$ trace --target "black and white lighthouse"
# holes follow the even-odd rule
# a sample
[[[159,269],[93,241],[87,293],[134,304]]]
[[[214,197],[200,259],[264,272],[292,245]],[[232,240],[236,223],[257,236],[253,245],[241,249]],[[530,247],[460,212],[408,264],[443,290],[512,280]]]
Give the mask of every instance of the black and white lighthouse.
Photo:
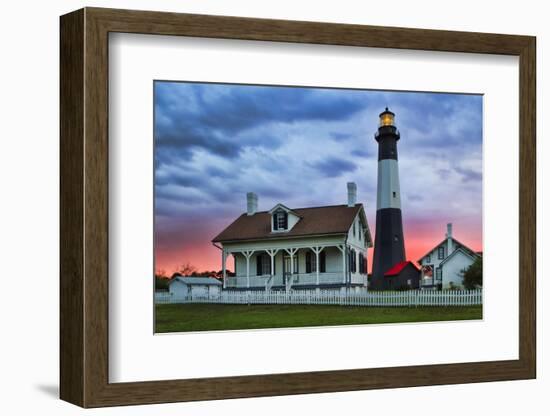
[[[384,275],[393,265],[406,260],[402,221],[400,189],[398,166],[397,142],[400,138],[400,134],[395,125],[395,114],[386,108],[380,115],[380,122],[375,138],[378,143],[378,172],[377,195],[376,231],[372,275],[370,287],[374,289],[384,289]]]

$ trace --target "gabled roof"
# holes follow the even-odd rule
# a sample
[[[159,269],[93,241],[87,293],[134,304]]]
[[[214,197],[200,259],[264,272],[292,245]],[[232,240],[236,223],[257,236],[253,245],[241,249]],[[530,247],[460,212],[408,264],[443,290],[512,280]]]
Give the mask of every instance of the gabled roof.
[[[481,257],[476,253],[471,251],[468,251],[462,248],[457,248],[459,249],[454,250],[451,254],[441,261],[439,264],[440,267],[445,264],[445,263],[456,255],[460,252],[469,257],[475,260],[477,257]]]
[[[269,214],[272,214],[279,209],[281,209],[288,213],[291,213],[299,217],[299,215],[294,211],[284,205],[280,203],[279,203],[273,207],[269,212]]]
[[[389,270],[385,272],[384,276],[394,276],[400,274],[406,266],[410,264],[418,271],[419,271],[419,269],[413,262],[409,261],[402,261],[397,263],[389,269]]]
[[[169,284],[171,284],[175,281],[177,281],[181,282],[185,284],[208,285],[222,285],[222,282],[217,279],[209,277],[176,277],[170,281]]]
[[[447,238],[445,238],[417,260],[418,263],[421,263],[424,258],[425,257],[431,253],[447,241]],[[476,254],[476,252],[468,247],[464,244],[452,237],[452,241],[458,245],[459,245],[459,248],[464,248],[466,252],[471,252],[472,254]]]
[[[293,237],[335,234],[347,234],[358,212],[367,226],[367,244],[372,244],[368,225],[362,204],[356,204],[353,208],[346,205],[327,206],[295,209],[291,211],[301,218],[290,231],[282,233],[274,233],[271,229],[271,215],[268,211],[258,212],[253,215],[242,214],[211,241],[215,242],[222,242],[252,240],[277,239]]]

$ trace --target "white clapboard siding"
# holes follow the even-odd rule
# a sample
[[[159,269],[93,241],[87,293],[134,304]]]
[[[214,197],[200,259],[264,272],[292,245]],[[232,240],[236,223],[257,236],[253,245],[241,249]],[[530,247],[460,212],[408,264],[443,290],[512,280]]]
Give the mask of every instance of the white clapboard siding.
[[[312,305],[338,305],[361,306],[404,307],[431,306],[466,306],[482,304],[482,289],[472,290],[422,291],[423,290],[392,292],[370,292],[365,289],[355,290],[330,289],[318,291],[314,290],[278,291],[236,291],[226,290],[216,297],[178,297],[166,292],[155,292],[155,304],[188,303],[244,304],[289,304]]]

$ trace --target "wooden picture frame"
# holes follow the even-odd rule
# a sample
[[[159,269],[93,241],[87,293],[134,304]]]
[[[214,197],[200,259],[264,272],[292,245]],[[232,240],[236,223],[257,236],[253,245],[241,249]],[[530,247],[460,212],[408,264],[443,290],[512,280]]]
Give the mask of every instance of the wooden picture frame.
[[[508,35],[427,30],[230,17],[90,8],[85,8],[63,16],[60,21],[61,39],[60,61],[61,71],[60,112],[61,150],[60,337],[60,395],[62,399],[83,407],[93,407],[328,392],[536,378],[536,288],[535,254],[536,250],[536,160],[535,137],[536,120],[535,57],[535,37]],[[108,374],[108,52],[108,34],[115,32],[337,45],[510,55],[519,56],[519,136],[520,183],[519,188],[519,360],[514,360],[297,373],[122,383],[109,383]]]

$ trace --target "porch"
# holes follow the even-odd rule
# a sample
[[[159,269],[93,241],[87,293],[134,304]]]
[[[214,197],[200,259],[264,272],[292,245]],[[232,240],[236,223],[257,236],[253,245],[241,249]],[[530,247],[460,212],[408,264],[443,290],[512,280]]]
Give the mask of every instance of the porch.
[[[299,246],[280,248],[263,248],[247,250],[222,250],[222,268],[224,275],[224,289],[249,289],[262,290],[281,289],[287,291],[291,289],[340,286],[349,285],[366,287],[367,281],[365,254],[345,244],[326,246]],[[229,255],[234,256],[236,276],[227,276],[225,264]]]

